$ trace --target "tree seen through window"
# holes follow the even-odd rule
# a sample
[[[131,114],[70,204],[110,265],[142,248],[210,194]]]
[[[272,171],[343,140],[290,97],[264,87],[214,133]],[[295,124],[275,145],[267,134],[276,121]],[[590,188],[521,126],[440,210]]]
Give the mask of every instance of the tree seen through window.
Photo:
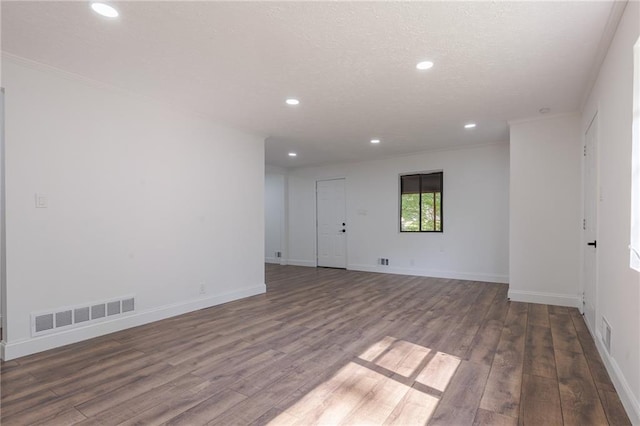
[[[401,176],[401,222],[400,224],[402,232],[442,232],[442,190],[443,172],[408,175]]]

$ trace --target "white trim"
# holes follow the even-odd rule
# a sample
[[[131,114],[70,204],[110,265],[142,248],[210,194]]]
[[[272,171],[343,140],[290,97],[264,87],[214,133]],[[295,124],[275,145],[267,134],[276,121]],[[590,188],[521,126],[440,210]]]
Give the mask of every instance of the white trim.
[[[528,117],[516,119],[511,120],[507,121],[508,126],[511,126],[515,124],[520,124],[540,121],[552,119],[557,119],[565,117],[579,116],[579,113],[575,112],[563,112],[565,113],[548,114],[537,116]]]
[[[508,298],[513,301],[531,303],[571,307],[580,308],[582,303],[580,297],[577,295],[537,292],[514,290],[508,290]]]
[[[346,269],[358,271],[381,273],[406,275],[417,276],[474,281],[492,282],[499,283],[508,283],[508,275],[479,273],[473,272],[463,272],[421,269],[415,268],[403,268],[378,265],[348,264]]]
[[[1,342],[0,347],[0,354],[3,360],[7,361],[35,353],[82,341],[118,331],[142,325],[205,308],[256,295],[266,293],[266,284],[259,284],[257,286],[215,296],[196,299],[137,312],[134,314],[77,328],[66,330],[61,332],[13,342]]]
[[[327,161],[314,164],[304,165],[296,167],[287,168],[293,176],[294,174],[299,171],[307,169],[316,169],[328,166],[339,166],[357,165],[365,163],[385,162],[389,160],[409,157],[413,157],[417,155],[438,152],[448,152],[452,151],[480,149],[496,146],[509,146],[509,140],[496,142],[473,144],[464,144],[452,146],[438,146],[427,148],[417,151],[392,155],[388,155],[380,158],[363,160],[353,160]],[[331,180],[331,178],[321,179],[319,180]]]
[[[318,264],[314,261],[305,260],[297,259],[288,259],[286,262],[281,264],[296,266],[314,267]]]
[[[588,322],[585,321],[598,350],[601,358],[619,396],[628,416],[633,425],[640,425],[640,401],[636,399],[630,386],[620,368],[615,360],[605,348],[600,335],[598,332],[594,333]]]
[[[265,263],[280,264],[281,262],[281,258],[271,257],[266,257],[265,259]]]

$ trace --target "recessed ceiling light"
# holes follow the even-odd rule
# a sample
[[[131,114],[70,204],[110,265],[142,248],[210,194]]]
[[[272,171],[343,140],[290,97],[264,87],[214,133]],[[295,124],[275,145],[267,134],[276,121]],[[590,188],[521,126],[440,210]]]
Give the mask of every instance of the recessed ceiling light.
[[[542,114],[546,114],[550,112],[550,108],[546,107],[542,108],[538,111]]]
[[[297,105],[301,102],[297,99],[293,98],[290,98],[286,100],[286,104],[294,106],[295,105]]]
[[[102,16],[110,18],[115,18],[119,16],[119,14],[117,10],[111,6],[103,3],[101,3],[96,2],[91,4],[91,7],[94,11]]]
[[[296,157],[298,155],[294,152],[290,152],[289,151],[288,156],[292,157]]]
[[[464,125],[464,128],[469,129],[474,128],[476,127],[476,123],[469,123]]]
[[[417,64],[416,67],[419,70],[427,70],[433,67],[434,65],[435,64],[431,61],[422,61]]]
[[[380,143],[380,139],[371,139],[371,141],[369,141],[373,144],[378,144]]]

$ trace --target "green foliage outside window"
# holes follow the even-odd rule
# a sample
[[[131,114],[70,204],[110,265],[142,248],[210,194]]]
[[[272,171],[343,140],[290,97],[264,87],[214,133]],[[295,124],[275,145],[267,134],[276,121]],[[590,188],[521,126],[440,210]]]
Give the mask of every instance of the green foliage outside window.
[[[401,176],[401,231],[406,232],[442,232],[442,172],[432,174]]]

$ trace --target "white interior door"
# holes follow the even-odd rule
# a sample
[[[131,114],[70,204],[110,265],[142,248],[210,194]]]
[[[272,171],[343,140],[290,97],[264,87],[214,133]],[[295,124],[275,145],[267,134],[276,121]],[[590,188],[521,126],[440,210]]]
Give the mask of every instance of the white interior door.
[[[323,267],[346,268],[346,214],[345,179],[328,180],[318,181],[316,189],[317,197],[317,265]]]
[[[597,283],[597,197],[598,190],[597,161],[597,149],[598,119],[597,114],[588,129],[585,137],[584,158],[584,227],[584,276],[583,313],[590,329],[595,333],[596,317]]]

